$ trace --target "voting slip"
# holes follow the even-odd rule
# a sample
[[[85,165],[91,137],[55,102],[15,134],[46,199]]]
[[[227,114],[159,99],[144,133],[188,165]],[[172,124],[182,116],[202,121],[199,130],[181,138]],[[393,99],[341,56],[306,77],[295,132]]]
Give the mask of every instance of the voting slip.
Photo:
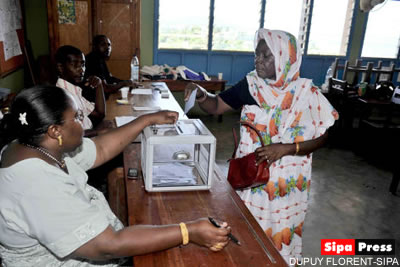
[[[196,87],[196,89],[192,91],[191,95],[190,95],[188,100],[185,104],[184,112],[185,116],[193,106],[194,106],[196,98],[196,94],[198,89]]]

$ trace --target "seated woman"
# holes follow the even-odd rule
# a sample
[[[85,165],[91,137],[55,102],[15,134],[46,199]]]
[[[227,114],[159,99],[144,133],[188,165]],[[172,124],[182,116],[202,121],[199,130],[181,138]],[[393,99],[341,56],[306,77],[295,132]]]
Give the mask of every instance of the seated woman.
[[[299,77],[302,56],[301,50],[293,36],[286,32],[260,29],[256,32],[255,41],[255,70],[250,72],[242,81],[217,96],[208,93],[202,88],[195,84],[189,84],[185,91],[185,99],[187,100],[192,91],[197,88],[197,101],[202,109],[211,114],[221,114],[229,110],[242,108],[240,119],[254,125],[260,131],[266,146],[262,148],[258,136],[246,127],[241,127],[241,138],[237,152],[236,157],[242,157],[255,151],[258,163],[267,161],[270,175],[269,183],[261,186],[238,191],[237,192],[265,232],[273,240],[276,247],[288,263],[290,258],[301,258],[302,228],[307,208],[307,202],[311,179],[312,152],[323,145],[327,138],[327,130],[338,117],[337,113],[326,99],[313,84],[311,80]]]
[[[216,228],[205,218],[178,224],[158,226],[147,225],[124,227],[112,212],[101,193],[86,183],[87,177],[85,170],[99,166],[116,155],[140,133],[144,127],[155,124],[175,123],[178,117],[177,112],[167,111],[144,115],[128,124],[91,139],[83,138],[82,120],[83,115],[68,92],[56,87],[38,87],[25,90],[18,94],[10,109],[1,122],[0,129],[1,164],[0,169],[0,257],[6,266],[85,266],[100,265],[115,266],[119,263],[108,260],[163,250],[191,242],[208,248],[213,251],[218,251],[227,245],[230,229],[225,222],[221,228]]]

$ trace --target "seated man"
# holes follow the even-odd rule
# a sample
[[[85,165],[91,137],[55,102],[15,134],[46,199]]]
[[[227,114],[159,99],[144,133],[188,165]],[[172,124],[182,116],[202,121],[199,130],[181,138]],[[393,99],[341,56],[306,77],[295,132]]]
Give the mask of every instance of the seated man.
[[[57,84],[55,85],[69,92],[73,97],[79,109],[83,111],[84,118],[82,122],[84,130],[88,130],[91,129],[102,121],[105,116],[105,100],[103,88],[101,80],[95,76],[91,76],[84,80],[83,78],[85,73],[85,57],[81,50],[72,46],[67,45],[59,48],[56,53],[55,57],[58,76]],[[83,83],[87,87],[94,92],[94,104],[82,96],[82,90],[79,85]],[[89,133],[85,131],[85,135],[90,135]]]
[[[130,80],[122,80],[115,77],[109,72],[106,62],[109,58],[111,54],[112,49],[111,40],[104,35],[97,35],[93,38],[92,45],[92,51],[86,57],[86,68],[87,66],[85,77],[90,77],[88,76],[94,75],[98,77],[102,80],[104,89],[106,95],[113,93],[123,87],[133,87],[136,85]],[[84,89],[84,96],[87,93]]]

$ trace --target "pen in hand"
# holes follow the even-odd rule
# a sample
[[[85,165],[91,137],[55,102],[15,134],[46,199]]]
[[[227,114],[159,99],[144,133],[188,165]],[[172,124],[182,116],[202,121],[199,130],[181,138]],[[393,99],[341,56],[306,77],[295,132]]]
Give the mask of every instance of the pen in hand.
[[[228,236],[233,242],[240,246],[241,244],[239,240],[233,235],[230,233],[229,232]],[[208,217],[209,220],[215,227],[220,228],[220,226],[212,217]]]

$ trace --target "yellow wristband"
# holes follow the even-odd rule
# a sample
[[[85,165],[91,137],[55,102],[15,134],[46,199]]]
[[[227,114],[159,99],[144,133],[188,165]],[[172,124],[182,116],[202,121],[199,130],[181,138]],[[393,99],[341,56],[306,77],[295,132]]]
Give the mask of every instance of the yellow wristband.
[[[296,151],[294,155],[297,155],[298,154],[300,150],[300,146],[299,143],[296,143]]]
[[[183,245],[187,245],[189,242],[189,234],[185,223],[181,222],[179,225],[180,227],[182,238],[182,243]]]

